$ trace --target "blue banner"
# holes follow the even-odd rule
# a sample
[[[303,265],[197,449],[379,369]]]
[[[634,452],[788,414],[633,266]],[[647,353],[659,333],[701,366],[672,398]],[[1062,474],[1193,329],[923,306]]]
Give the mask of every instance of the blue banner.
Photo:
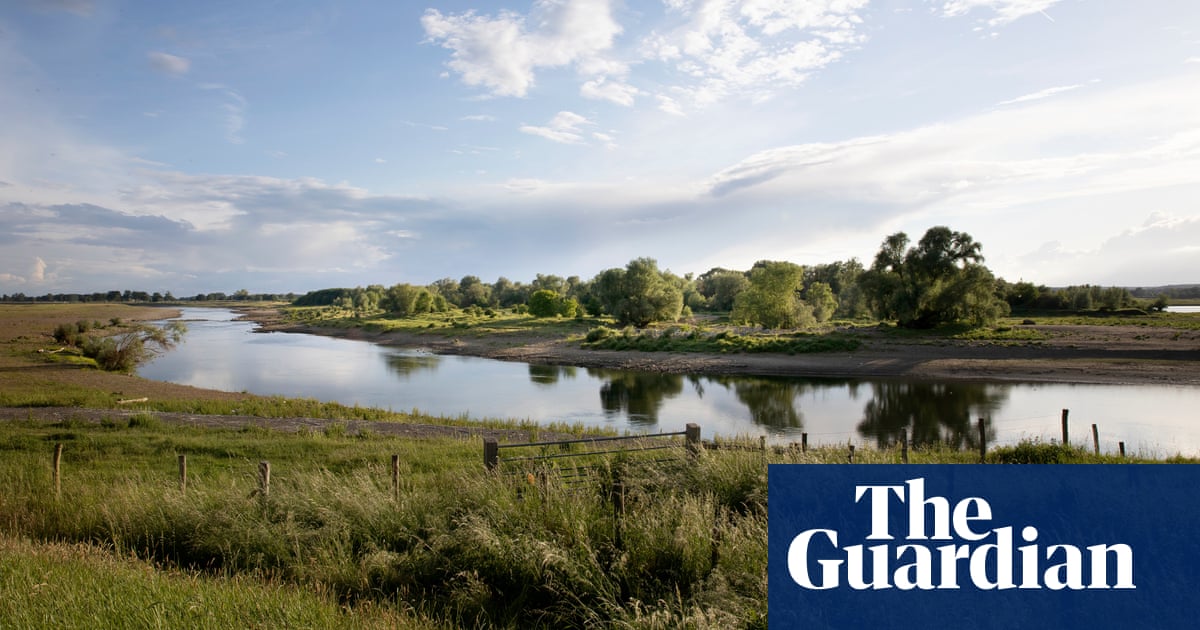
[[[1194,605],[1200,594],[1200,465],[771,465],[769,471],[769,624],[772,629],[795,628],[961,629],[1006,628],[1166,629],[1200,627],[1200,611]]]

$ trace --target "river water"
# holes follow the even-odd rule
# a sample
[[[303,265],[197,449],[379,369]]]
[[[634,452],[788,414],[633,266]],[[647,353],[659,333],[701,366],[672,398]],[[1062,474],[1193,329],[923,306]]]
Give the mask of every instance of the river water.
[[[1157,456],[1200,454],[1200,388],[1147,385],[1137,386],[938,382],[906,380],[836,379],[684,375],[536,365],[391,348],[360,341],[301,334],[253,332],[254,323],[236,320],[236,314],[226,309],[184,308],[182,318],[189,327],[183,344],[138,369],[142,377],[213,389],[307,398],[402,411],[417,410],[434,415],[526,419],[541,423],[566,422],[638,432],[681,431],[690,421],[701,425],[704,436],[765,435],[774,443],[797,441],[806,432],[810,444],[891,444],[903,430],[915,441],[945,440],[967,447],[977,445],[976,419],[987,418],[988,444],[1010,444],[1025,439],[1060,439],[1062,409],[1069,409],[1071,442],[1091,445],[1091,424],[1097,424],[1103,451],[1115,453],[1123,440],[1128,452]]]

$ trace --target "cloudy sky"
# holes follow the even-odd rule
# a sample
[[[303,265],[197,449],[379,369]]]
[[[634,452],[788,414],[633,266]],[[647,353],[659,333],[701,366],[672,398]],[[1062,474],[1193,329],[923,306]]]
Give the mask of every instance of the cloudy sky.
[[[8,0],[0,4],[0,294],[106,290],[300,292],[323,287],[427,282],[466,275],[527,281],[540,272],[585,277],[645,255],[681,275],[720,266],[744,270],[762,258],[812,264],[857,257],[868,265],[885,235],[943,225],[974,235],[996,275],[1052,285],[1092,283],[1142,286],[1200,281],[1200,3],[1193,0],[752,0],[260,1]]]

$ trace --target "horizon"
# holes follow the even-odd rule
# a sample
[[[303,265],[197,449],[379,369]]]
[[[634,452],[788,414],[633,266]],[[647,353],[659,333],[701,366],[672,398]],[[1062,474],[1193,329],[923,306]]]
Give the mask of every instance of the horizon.
[[[785,260],[808,266],[856,258],[868,267],[885,236],[902,230],[915,240],[934,224],[973,235],[995,277],[1053,287],[1085,284],[1139,288],[1192,284],[1200,258],[1200,25],[1200,2],[1163,0],[1146,4],[1045,0],[665,0],[660,3],[577,0],[344,4],[310,0],[277,5],[148,2],[144,0],[17,0],[0,8],[0,118],[14,123],[0,127],[0,294],[96,293],[113,289],[194,295],[245,289],[257,295],[404,283],[425,286],[441,278],[528,281],[540,273],[587,278],[650,252],[664,271],[699,274],[715,267],[745,270],[759,260]]]

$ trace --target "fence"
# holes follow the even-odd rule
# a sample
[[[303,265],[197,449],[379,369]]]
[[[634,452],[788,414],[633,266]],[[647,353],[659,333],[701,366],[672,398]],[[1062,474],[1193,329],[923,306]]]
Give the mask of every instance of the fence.
[[[808,452],[809,446],[808,433],[801,433],[801,441],[782,446],[769,446],[764,435],[755,447],[743,441],[701,440],[701,426],[690,422],[683,431],[677,432],[611,437],[580,438],[567,440],[501,444],[494,438],[484,438],[483,443],[483,461],[486,471],[500,471],[504,464],[515,464],[516,468],[508,472],[545,475],[552,470],[563,480],[584,479],[598,468],[598,464],[583,464],[581,460],[608,455],[635,455],[660,451],[674,451],[664,459],[633,459],[630,464],[681,461],[676,454],[682,452],[693,458],[704,450],[760,450],[765,454],[770,449],[777,453],[790,452]],[[56,497],[61,495],[63,443],[55,443],[52,462],[52,481]],[[270,494],[271,465],[267,460],[258,464],[258,487],[255,492],[265,498]],[[400,489],[400,455],[391,455],[391,485],[393,497],[398,500]],[[979,418],[977,422],[979,441],[978,447],[980,462],[986,462],[988,444],[985,418]],[[186,493],[188,485],[188,467],[186,454],[178,454],[179,490]],[[906,430],[902,430],[897,443],[902,463],[908,463],[910,445]],[[1069,409],[1061,411],[1061,444],[1070,444]],[[1101,453],[1099,426],[1093,422],[1090,426],[1093,452],[1097,455]],[[847,463],[854,463],[856,446],[849,442],[846,453]],[[1120,458],[1126,458],[1126,443],[1120,440],[1118,446]],[[667,440],[684,437],[682,443]],[[501,450],[515,454],[502,457]],[[561,465],[568,460],[577,465]]]

